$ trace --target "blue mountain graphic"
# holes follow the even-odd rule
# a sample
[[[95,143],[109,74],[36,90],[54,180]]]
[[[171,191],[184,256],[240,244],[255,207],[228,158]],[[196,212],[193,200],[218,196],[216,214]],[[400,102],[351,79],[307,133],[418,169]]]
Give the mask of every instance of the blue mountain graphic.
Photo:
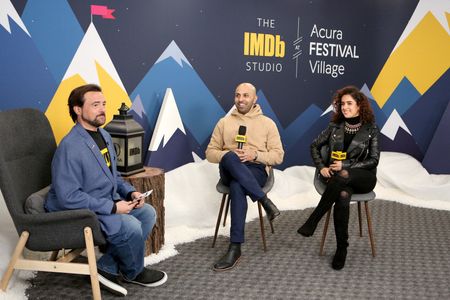
[[[395,108],[401,117],[405,111],[412,105],[416,102],[416,101],[421,95],[417,90],[406,77],[404,77],[382,108],[383,112],[387,115],[390,115]]]
[[[143,142],[144,156],[144,162],[146,158],[145,155],[147,152],[146,150],[148,149],[153,131],[153,128],[150,128],[150,126],[148,122],[148,118],[143,108],[142,103],[139,96],[133,101],[131,109],[128,113],[133,116],[134,120],[142,126],[144,130],[144,138]]]
[[[383,111],[379,106],[377,102],[375,101],[373,96],[368,88],[366,84],[364,84],[360,91],[366,95],[366,97],[368,97],[370,104],[375,116],[376,123],[380,128],[381,129],[384,125],[388,119],[386,115]]]
[[[450,102],[449,102],[442,117],[433,137],[423,160],[423,165],[430,173],[439,174],[450,174],[450,160],[448,158],[450,151],[450,141],[448,132],[450,127]]]
[[[191,66],[182,61],[180,65],[173,57],[169,56],[161,61],[156,62],[130,96],[134,100],[138,94],[140,96],[151,127],[155,126],[166,88],[171,88],[174,94],[180,114],[181,118],[187,129],[189,129],[195,139],[199,144],[203,144],[210,136],[217,122],[225,113],[223,109],[218,103],[199,76]]]
[[[276,115],[262,90],[259,90],[257,94],[258,98],[257,102],[260,105],[264,115],[272,119],[278,127],[283,145],[284,149],[288,149],[298,141],[304,133],[308,131],[316,119],[320,118],[320,116],[323,112],[316,104],[312,104],[289,125],[286,129],[284,128]]]
[[[0,89],[1,93],[0,98],[0,110],[5,110],[26,107],[34,108],[45,111],[55,92],[57,85],[30,36],[26,33],[8,16],[11,31],[11,35],[3,26],[0,26],[0,43],[1,47],[0,56]]]
[[[313,162],[311,158],[310,151],[310,146],[312,142],[328,125],[330,121],[330,115],[329,113],[321,117],[315,119],[312,123],[309,128],[292,146],[285,150],[285,154],[283,163],[279,167],[280,169],[284,169],[291,166],[300,165],[306,165],[313,166]]]
[[[394,140],[389,139],[389,138],[382,134],[379,135],[379,139],[380,149],[383,151],[388,151],[405,153],[410,155],[417,159],[418,161],[422,161],[423,157],[424,157],[423,153],[419,148],[412,136],[406,132],[403,128],[399,128]]]
[[[155,152],[148,151],[147,159],[144,165],[161,168],[168,172],[183,165],[194,161],[192,154],[194,152],[203,159],[204,157],[204,152],[187,129],[186,129],[186,135],[178,128],[163,148],[163,140]]]
[[[447,70],[419,99],[419,100],[406,111],[402,117],[420,148],[423,153],[427,152],[428,147],[431,141],[446,108],[450,100],[450,70]]]
[[[49,68],[56,82],[61,82],[65,72],[77,50],[84,35],[83,31],[67,1],[56,1],[28,0],[21,18],[31,35],[38,49]],[[55,13],[47,13],[52,10]]]

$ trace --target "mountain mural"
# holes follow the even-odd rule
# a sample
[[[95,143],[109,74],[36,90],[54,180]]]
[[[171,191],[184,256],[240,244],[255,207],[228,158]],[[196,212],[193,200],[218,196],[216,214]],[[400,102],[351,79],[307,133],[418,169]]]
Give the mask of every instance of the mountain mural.
[[[1,93],[0,98],[0,110],[5,110],[26,107],[34,108],[44,111],[47,107],[57,86],[57,85],[47,65],[44,61],[32,39],[25,25],[10,1],[3,1],[0,6],[0,43],[1,47],[0,56],[0,89]]]
[[[119,76],[99,35],[93,23],[91,23],[88,28],[50,104],[46,112],[46,115],[52,126],[55,137],[58,143],[66,135],[73,125],[67,109],[67,100],[70,93],[74,88],[87,83],[95,83],[101,86],[104,95],[107,100],[106,113],[107,123],[112,119],[114,114],[118,114],[118,110],[123,102],[130,108],[131,102]]]
[[[225,114],[223,109],[216,100],[174,41],[172,41],[138,85],[131,95],[132,99],[140,97],[149,120],[150,130],[154,127],[156,122],[164,95],[167,88],[171,88],[175,97],[182,121],[196,139],[197,143],[202,144],[209,138],[218,120]]]
[[[201,150],[199,144],[190,132],[184,127],[172,90],[169,87],[166,92],[148,150],[147,156],[145,164],[154,167],[162,168],[167,171],[173,170],[178,167],[196,160],[193,153],[200,157],[204,158],[204,151]]]
[[[450,141],[449,137],[450,119],[450,101],[446,108],[439,124],[436,130],[423,160],[423,165],[430,173],[439,174],[448,174],[450,169],[450,160],[448,158],[450,151]]]
[[[66,0],[53,1],[45,0],[28,0],[21,17],[31,34],[34,42],[47,65],[56,82],[60,82],[78,47],[83,37],[84,33],[79,23],[70,6]],[[56,13],[47,14],[46,11],[53,11]]]
[[[426,93],[421,96],[402,116],[422,152],[425,153],[431,141],[450,99],[450,70],[447,70],[435,84],[428,89]]]

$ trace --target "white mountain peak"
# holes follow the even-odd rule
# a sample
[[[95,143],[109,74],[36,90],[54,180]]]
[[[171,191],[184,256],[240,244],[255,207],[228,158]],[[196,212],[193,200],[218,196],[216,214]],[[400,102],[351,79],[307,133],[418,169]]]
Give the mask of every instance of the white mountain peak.
[[[10,0],[0,0],[0,25],[3,27],[11,34],[11,30],[9,21],[8,17],[12,19],[23,31],[27,33],[27,35],[31,37],[31,36],[21,18],[12,4]]]
[[[386,122],[380,132],[392,140],[394,140],[399,128],[403,128],[407,133],[411,135],[410,131],[407,127],[403,120],[396,110],[397,109],[394,109]]]
[[[160,62],[170,57],[171,57],[182,67],[183,67],[182,62],[183,61],[188,65],[192,67],[192,66],[179,48],[174,40],[172,40],[172,41],[155,63],[155,64]]]
[[[394,48],[392,52],[405,40],[414,29],[422,20],[427,13],[431,12],[438,21],[446,31],[450,34],[450,29],[448,21],[446,15],[450,10],[450,1],[442,0],[420,0],[413,14]]]
[[[334,110],[334,108],[332,104],[330,104],[328,108],[322,113],[320,117],[321,117],[329,113],[329,112],[333,112]]]
[[[163,140],[163,147],[165,146],[177,129],[179,129],[185,134],[186,134],[176,103],[173,93],[171,88],[167,88],[161,108],[157,121],[153,135],[149,147],[148,151],[157,151],[158,147]]]
[[[64,80],[74,75],[78,74],[88,83],[93,83],[100,84],[96,67],[97,62],[125,92],[126,91],[120,78],[102,41],[93,23],[90,24],[62,80]]]

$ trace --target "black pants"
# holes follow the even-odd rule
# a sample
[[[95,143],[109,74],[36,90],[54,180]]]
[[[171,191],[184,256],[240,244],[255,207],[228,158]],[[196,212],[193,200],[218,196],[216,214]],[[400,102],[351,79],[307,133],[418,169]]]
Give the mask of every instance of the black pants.
[[[307,226],[315,228],[326,212],[334,205],[334,211],[333,213],[337,247],[348,247],[348,235],[349,205],[352,193],[367,193],[373,190],[377,181],[375,173],[369,170],[356,168],[354,169],[342,170],[327,180],[327,178],[321,177],[321,180],[327,185],[318,205],[306,222]]]

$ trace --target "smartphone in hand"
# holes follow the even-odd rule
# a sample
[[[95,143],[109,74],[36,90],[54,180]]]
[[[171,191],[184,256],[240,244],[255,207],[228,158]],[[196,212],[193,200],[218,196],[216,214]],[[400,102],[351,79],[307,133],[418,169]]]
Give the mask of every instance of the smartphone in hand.
[[[135,200],[140,200],[140,199],[148,197],[153,191],[154,190],[150,190],[146,192],[141,194],[139,197],[132,199]]]

